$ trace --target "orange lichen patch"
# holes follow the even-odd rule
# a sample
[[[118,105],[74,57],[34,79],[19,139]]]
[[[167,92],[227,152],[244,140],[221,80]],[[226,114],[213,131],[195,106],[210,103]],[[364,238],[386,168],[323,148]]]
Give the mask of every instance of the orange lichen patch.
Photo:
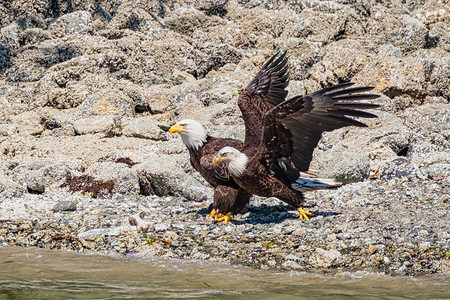
[[[342,66],[338,68],[341,74],[345,74],[347,72],[347,68],[344,66]]]
[[[311,77],[317,81],[320,81],[320,79],[319,75],[315,73],[311,73]]]
[[[100,104],[94,106],[94,111],[101,113],[112,112],[116,112],[118,111],[116,107],[109,102],[107,98],[103,98],[100,103]]]
[[[381,91],[386,89],[390,87],[398,85],[399,81],[403,74],[417,74],[418,78],[422,73],[423,75],[424,65],[419,62],[412,64],[403,64],[393,59],[387,58],[380,64],[370,66],[372,72],[367,72],[368,75],[364,77],[376,83],[374,91]]]
[[[168,122],[172,121],[172,115],[169,113],[162,113],[164,114],[159,114],[155,115],[155,118],[156,120],[161,122],[164,121]]]

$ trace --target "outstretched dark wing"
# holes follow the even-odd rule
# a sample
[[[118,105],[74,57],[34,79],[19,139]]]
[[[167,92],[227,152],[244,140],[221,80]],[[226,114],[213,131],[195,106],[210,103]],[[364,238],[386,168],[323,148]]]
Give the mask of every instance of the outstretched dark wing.
[[[273,163],[284,157],[289,157],[297,169],[301,171],[308,170],[315,149],[324,131],[329,131],[348,126],[366,127],[366,125],[350,117],[376,118],[376,115],[360,110],[361,109],[372,109],[380,106],[376,104],[360,102],[362,100],[368,100],[378,98],[377,94],[362,93],[370,90],[374,87],[351,87],[355,83],[344,83],[323,89],[305,96],[297,96],[279,104],[266,115],[263,141],[265,145],[266,159]]]
[[[288,93],[285,89],[288,85],[289,81],[289,76],[287,62],[286,52],[281,52],[283,53],[278,52],[268,60],[250,83],[245,90],[251,95],[264,97],[264,101],[271,105],[272,107],[284,101]]]
[[[262,136],[263,120],[265,114],[274,107],[284,101],[288,93],[286,89],[289,82],[289,77],[286,52],[282,53],[278,52],[267,61],[255,77],[240,95],[238,102],[239,107],[242,113],[245,125],[245,140],[244,142],[246,146],[257,146]]]

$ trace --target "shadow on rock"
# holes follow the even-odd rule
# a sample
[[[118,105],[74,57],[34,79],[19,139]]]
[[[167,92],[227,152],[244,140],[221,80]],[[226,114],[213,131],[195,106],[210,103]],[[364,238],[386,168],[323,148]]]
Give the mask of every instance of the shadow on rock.
[[[244,220],[240,220],[232,219],[230,222],[237,225],[254,224],[277,224],[282,223],[287,220],[299,220],[299,216],[297,212],[289,205],[285,205],[269,206],[265,204],[260,205],[262,206],[254,206],[250,205],[246,208],[249,214]],[[337,212],[329,211],[311,211],[311,209],[314,205],[312,206],[304,206],[303,208],[308,211],[310,211],[314,214],[309,219],[313,219],[318,216],[327,217],[339,215],[342,214]],[[201,215],[206,217],[210,213],[212,209],[212,204],[207,208],[202,208],[196,212]]]

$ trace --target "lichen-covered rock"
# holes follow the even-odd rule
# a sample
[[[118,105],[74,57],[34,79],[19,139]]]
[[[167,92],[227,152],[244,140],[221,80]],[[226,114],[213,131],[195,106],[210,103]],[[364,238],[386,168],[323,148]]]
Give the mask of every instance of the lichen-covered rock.
[[[152,195],[165,196],[169,195],[174,196],[182,196],[190,200],[199,201],[203,201],[212,197],[212,190],[206,185],[182,170],[178,162],[180,158],[164,155],[152,155],[146,159],[144,163],[136,167],[138,171],[140,190],[141,188],[141,194],[148,195]]]
[[[119,121],[112,116],[104,117],[106,116],[96,116],[80,119],[74,122],[73,127],[76,135],[81,135],[101,133],[104,137],[105,136],[115,135],[118,126],[117,123]]]
[[[125,164],[121,163],[115,162],[98,162],[94,163],[87,168],[84,173],[85,174],[91,177],[99,182],[111,182],[111,190],[109,186],[105,186],[105,190],[101,191],[103,197],[111,197],[112,193],[126,194],[131,196],[135,195],[139,195],[139,189],[138,178],[136,170],[132,166]]]
[[[61,36],[73,34],[83,34],[87,33],[89,29],[89,25],[92,23],[92,19],[91,14],[87,11],[78,11],[64,15],[57,19],[57,21],[49,26],[49,30],[50,30],[53,36]]]
[[[121,125],[122,127],[121,133],[126,136],[148,139],[158,141],[167,140],[167,132],[164,132],[158,125],[158,121],[154,117],[150,116],[145,116],[145,117],[129,119],[122,121]]]
[[[55,160],[45,159],[33,160],[29,159],[28,161],[19,164],[5,174],[10,178],[14,180],[14,186],[19,185],[22,187],[18,190],[27,191],[30,193],[42,194],[49,188],[59,187],[66,178],[78,172],[83,168],[79,161],[75,160]]]
[[[311,69],[311,77],[323,85],[338,84],[336,83],[351,81],[355,74],[359,73],[364,67],[372,61],[372,57],[363,47],[358,41],[353,41],[341,40],[326,46],[321,49],[321,60],[315,64]]]
[[[14,134],[18,133],[19,131],[18,125],[14,124],[0,124],[0,135],[5,136],[13,135]]]

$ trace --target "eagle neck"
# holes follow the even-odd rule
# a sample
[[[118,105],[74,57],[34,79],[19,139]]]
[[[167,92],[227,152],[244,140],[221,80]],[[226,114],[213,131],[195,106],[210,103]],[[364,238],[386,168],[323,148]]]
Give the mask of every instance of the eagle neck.
[[[245,171],[247,167],[248,159],[247,155],[241,152],[239,152],[236,156],[236,158],[228,162],[228,170],[232,176],[240,178],[243,174]]]
[[[198,150],[207,142],[208,136],[206,132],[207,131],[196,131],[194,132],[189,132],[189,134],[181,134],[181,137],[183,142],[189,150],[190,149],[194,150]]]

